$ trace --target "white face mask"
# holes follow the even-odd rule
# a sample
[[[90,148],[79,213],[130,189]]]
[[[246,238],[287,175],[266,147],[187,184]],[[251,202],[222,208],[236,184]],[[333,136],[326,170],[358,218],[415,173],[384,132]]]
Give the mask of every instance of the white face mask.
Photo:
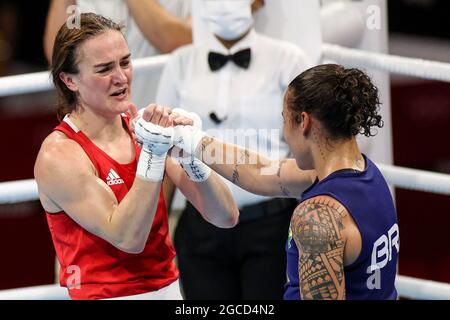
[[[238,38],[245,34],[253,25],[253,17],[251,11],[251,0],[204,0],[204,13],[202,17],[207,24],[209,30],[214,34],[226,40],[233,40]]]

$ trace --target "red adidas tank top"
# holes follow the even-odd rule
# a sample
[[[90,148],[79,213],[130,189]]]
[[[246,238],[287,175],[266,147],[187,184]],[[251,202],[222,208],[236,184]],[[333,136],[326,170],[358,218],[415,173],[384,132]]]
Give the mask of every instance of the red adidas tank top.
[[[161,188],[156,212],[150,234],[143,252],[139,254],[129,254],[118,249],[111,244],[81,227],[64,212],[46,214],[49,227],[58,259],[60,263],[60,285],[68,288],[71,299],[101,299],[139,294],[158,290],[172,283],[178,279],[178,270],[173,260],[175,256],[175,251],[169,236],[167,212]],[[65,120],[53,130],[63,132],[69,138],[77,142],[84,150],[97,170],[99,176],[113,191],[119,203],[124,197],[132,186],[135,177],[140,148],[135,141],[136,159],[130,164],[120,164],[110,157],[92,142],[69,121]],[[123,116],[123,122],[130,134],[128,116]]]

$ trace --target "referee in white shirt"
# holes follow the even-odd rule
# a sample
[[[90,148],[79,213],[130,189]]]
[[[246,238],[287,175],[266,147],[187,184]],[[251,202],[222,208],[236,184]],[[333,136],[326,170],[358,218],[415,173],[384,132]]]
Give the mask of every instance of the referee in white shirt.
[[[288,146],[282,140],[282,106],[284,92],[291,80],[309,66],[308,58],[297,46],[257,34],[253,28],[253,12],[263,5],[263,0],[205,1],[205,13],[203,17],[211,34],[208,45],[203,47],[190,45],[177,49],[172,55],[162,74],[157,94],[157,103],[196,112],[202,119],[204,129],[226,141],[242,145],[272,158],[285,158],[288,154]],[[219,229],[205,221],[189,202],[179,221],[175,235],[175,246],[177,251],[181,282],[186,299],[282,299],[286,275],[285,243],[291,215],[297,203],[291,199],[273,199],[250,194],[226,180],[240,209],[240,222],[234,229]]]

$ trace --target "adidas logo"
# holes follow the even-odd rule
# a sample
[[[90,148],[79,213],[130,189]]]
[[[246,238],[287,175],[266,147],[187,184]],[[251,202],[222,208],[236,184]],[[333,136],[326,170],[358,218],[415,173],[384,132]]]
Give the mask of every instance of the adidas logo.
[[[124,182],[124,180],[120,178],[120,176],[112,169],[111,168],[108,174],[107,181],[106,181],[109,186],[123,184]]]

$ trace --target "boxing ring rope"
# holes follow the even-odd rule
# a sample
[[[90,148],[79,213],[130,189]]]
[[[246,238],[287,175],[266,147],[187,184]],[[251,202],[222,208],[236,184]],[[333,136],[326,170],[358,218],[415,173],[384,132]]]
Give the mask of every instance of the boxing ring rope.
[[[398,292],[401,297],[411,299],[434,300],[446,300],[450,299],[450,284],[436,282],[434,281],[419,279],[398,275],[396,281],[396,287]],[[4,290],[0,291],[0,300],[69,300],[70,298],[66,288],[61,287],[57,284],[53,284],[51,285],[46,285],[23,288]]]
[[[342,47],[342,46],[324,43],[322,46],[323,59],[329,59],[346,65],[350,65],[361,68],[371,68],[388,72],[427,79],[450,82],[450,64],[441,62],[397,56]],[[53,86],[50,80],[50,76],[49,72],[38,72],[23,75],[19,75],[4,77],[0,78],[0,97],[5,96],[51,90]],[[148,72],[160,70],[168,60],[169,54],[133,60],[134,72],[138,74],[145,71]]]
[[[337,45],[323,44],[323,59],[329,59],[345,65],[349,65],[361,68],[370,68],[400,74],[433,80],[450,82],[450,64],[439,62],[395,56],[342,47]],[[389,183],[403,188],[450,195],[450,175],[400,167],[382,164],[377,164]],[[450,299],[450,284],[408,277],[399,275],[396,281],[397,290],[401,297],[416,299]],[[52,90],[53,86],[50,80],[49,71],[5,77],[0,78],[0,97],[5,96]],[[38,200],[38,192],[36,182],[31,179],[18,181],[0,183],[0,204]],[[56,285],[41,286],[6,290],[0,291],[0,299],[68,299],[67,290]],[[161,70],[167,61],[169,55],[163,55],[133,60],[134,71],[137,75],[143,72],[153,72]]]
[[[388,183],[392,185],[406,189],[428,192],[441,194],[450,195],[450,175],[446,174],[432,172],[389,165],[376,163],[383,174]]]
[[[396,285],[399,295],[404,298],[428,300],[445,300],[450,299],[450,284],[441,283],[433,281],[413,278],[399,275],[396,280]],[[61,287],[57,284],[47,285],[5,290],[0,291],[0,300],[68,300],[70,299],[66,288]]]
[[[450,175],[430,172],[414,169],[405,168],[382,164],[377,164],[389,184],[406,189],[450,195]],[[28,201],[38,200],[38,190],[36,182],[32,179],[23,180],[0,183],[0,204],[10,204]]]
[[[38,189],[37,184],[34,179],[29,179],[27,180],[20,180],[8,182],[4,182],[0,183],[0,204],[11,204],[23,202],[30,201],[38,200]]]
[[[446,63],[421,59],[398,56],[366,51],[362,50],[347,48],[340,46],[326,43],[322,45],[323,58],[333,60],[345,65],[349,65],[360,68],[370,68],[393,73],[432,80],[436,80],[450,82],[450,64]]]
[[[4,77],[0,77],[0,97],[5,96],[40,92],[54,89],[51,79],[51,74],[47,71],[43,72],[40,72],[18,75]],[[155,72],[163,68],[169,57],[169,54],[133,60],[134,71],[135,75],[145,72]]]
[[[450,284],[446,283],[442,283],[434,281],[414,278],[405,276],[398,275],[396,279],[396,287],[400,297],[411,299],[430,300],[450,300]]]

